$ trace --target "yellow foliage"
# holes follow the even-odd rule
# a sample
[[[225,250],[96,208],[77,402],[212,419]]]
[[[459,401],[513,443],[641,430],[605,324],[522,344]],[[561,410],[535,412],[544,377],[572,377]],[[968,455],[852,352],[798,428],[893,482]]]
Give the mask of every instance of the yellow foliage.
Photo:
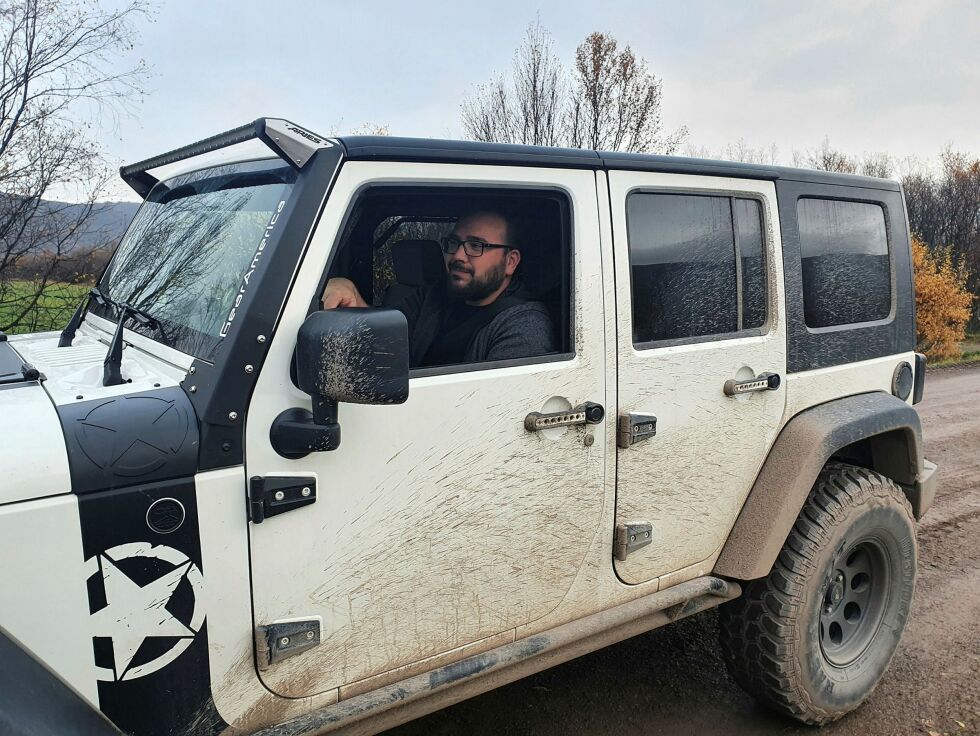
[[[961,353],[960,343],[966,338],[966,326],[970,318],[973,297],[966,287],[968,275],[965,268],[954,265],[949,249],[936,249],[931,252],[923,242],[913,238],[912,247],[916,304],[917,337],[918,349],[934,360],[958,357]]]

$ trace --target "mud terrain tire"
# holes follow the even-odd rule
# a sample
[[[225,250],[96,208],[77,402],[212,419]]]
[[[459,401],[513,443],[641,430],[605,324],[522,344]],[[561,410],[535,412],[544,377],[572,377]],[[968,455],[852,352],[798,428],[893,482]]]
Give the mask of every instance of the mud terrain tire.
[[[917,555],[914,521],[910,505],[901,489],[887,477],[863,468],[834,463],[823,469],[767,578],[746,583],[741,597],[719,609],[721,642],[728,669],[738,684],[760,701],[805,723],[817,725],[832,722],[854,709],[870,695],[892,658],[908,618],[914,590]]]

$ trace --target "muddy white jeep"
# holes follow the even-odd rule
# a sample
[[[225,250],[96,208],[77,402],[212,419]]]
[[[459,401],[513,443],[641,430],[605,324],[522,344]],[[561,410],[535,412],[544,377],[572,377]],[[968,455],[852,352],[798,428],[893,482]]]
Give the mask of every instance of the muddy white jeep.
[[[121,170],[122,176],[145,200],[105,272],[62,332],[0,337],[0,724],[4,733],[246,734],[373,733],[532,673],[722,603],[722,647],[735,679],[762,701],[809,724],[827,723],[858,706],[874,688],[893,655],[908,617],[916,572],[915,522],[932,504],[936,467],[924,460],[915,404],[923,393],[924,359],[916,354],[909,238],[902,193],[895,182],[854,176],[669,157],[381,137],[324,138],[282,119],[260,121]],[[524,294],[553,325],[553,348],[531,356],[441,364],[413,351],[403,300],[442,289],[447,274],[439,245],[459,217],[478,208],[506,212]],[[319,309],[325,283],[337,275],[354,281],[370,308]]]

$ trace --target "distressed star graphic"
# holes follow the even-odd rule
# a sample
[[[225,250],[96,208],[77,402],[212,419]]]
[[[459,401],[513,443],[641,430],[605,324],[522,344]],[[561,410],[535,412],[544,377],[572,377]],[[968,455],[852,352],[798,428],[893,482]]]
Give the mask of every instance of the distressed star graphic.
[[[145,639],[155,637],[169,637],[192,638],[197,634],[173,616],[165,607],[180,582],[187,574],[192,563],[188,560],[176,568],[144,586],[138,584],[121,571],[109,557],[100,554],[101,569],[106,599],[108,605],[91,616],[93,636],[112,638],[116,677],[123,679],[135,655]]]
[[[173,400],[150,396],[133,396],[109,400],[96,406],[84,416],[76,418],[75,435],[82,451],[91,462],[100,468],[112,468],[114,472],[124,475],[140,475],[158,468],[174,457],[186,439],[188,428],[185,416],[177,409]]]

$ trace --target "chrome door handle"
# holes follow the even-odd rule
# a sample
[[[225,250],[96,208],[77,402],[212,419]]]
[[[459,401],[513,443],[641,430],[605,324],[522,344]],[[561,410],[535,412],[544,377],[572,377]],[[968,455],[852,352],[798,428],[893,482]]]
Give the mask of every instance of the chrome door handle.
[[[778,389],[781,383],[780,377],[777,373],[766,372],[759,375],[757,378],[744,381],[738,381],[731,379],[725,382],[723,390],[726,395],[733,396],[750,392]]]
[[[532,432],[551,428],[584,424],[600,424],[604,417],[604,408],[599,404],[588,401],[567,411],[550,413],[530,412],[524,420],[524,426],[527,431]]]

